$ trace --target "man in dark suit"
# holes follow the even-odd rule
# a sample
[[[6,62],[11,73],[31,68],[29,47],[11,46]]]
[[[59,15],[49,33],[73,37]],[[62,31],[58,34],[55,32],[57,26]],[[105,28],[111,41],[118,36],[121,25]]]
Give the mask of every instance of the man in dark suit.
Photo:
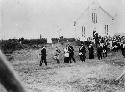
[[[75,62],[76,62],[74,58],[74,49],[69,43],[68,47],[69,55],[69,62],[72,63],[71,60],[71,59]]]
[[[40,66],[42,66],[43,61],[47,67],[46,55],[46,50],[45,46],[43,46],[41,51],[41,55]]]
[[[121,46],[122,55],[124,56],[123,44],[122,42],[121,44],[120,48]]]
[[[94,59],[94,48],[92,44],[90,44],[88,48],[89,52],[89,59]]]
[[[102,59],[102,54],[103,50],[102,45],[101,47],[99,43],[97,46],[97,55],[99,60]]]
[[[125,44],[124,43],[121,45],[122,47],[121,46],[122,54],[124,57],[125,59]]]

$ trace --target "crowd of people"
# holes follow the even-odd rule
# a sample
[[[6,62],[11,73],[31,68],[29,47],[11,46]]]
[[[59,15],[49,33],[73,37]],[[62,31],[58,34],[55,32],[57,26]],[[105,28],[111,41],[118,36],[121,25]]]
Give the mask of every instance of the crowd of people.
[[[95,57],[95,52],[97,56],[97,57],[99,60],[108,56],[108,52],[112,52],[110,51],[117,52],[120,48],[122,53],[122,54],[124,57],[125,59],[125,41],[110,40],[106,38],[102,37],[98,37],[98,35],[97,33],[94,37],[95,42],[93,44],[92,40],[89,45],[86,45],[85,42],[82,42],[80,47],[79,48],[79,54],[78,54],[81,61],[84,62],[85,62],[86,58],[86,54],[87,50],[89,52],[88,57],[89,55],[89,59],[94,59]],[[63,53],[64,51],[64,63],[72,63],[72,59],[73,60],[75,64],[76,62],[76,61],[74,57],[74,51],[75,53],[73,46],[71,44],[67,44],[66,47],[65,46]],[[44,62],[47,67],[46,54],[46,49],[44,45],[43,48],[41,50],[41,55],[40,66],[41,66],[43,62]],[[57,46],[55,49],[54,58],[57,62],[58,64],[60,63],[60,59],[59,56],[61,52],[61,51]]]

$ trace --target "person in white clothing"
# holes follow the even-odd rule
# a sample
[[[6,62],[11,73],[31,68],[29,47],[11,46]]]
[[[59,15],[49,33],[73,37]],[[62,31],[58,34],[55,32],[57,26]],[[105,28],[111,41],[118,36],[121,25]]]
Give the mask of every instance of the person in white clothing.
[[[64,63],[69,63],[69,54],[68,47],[67,45],[65,49],[64,47]]]

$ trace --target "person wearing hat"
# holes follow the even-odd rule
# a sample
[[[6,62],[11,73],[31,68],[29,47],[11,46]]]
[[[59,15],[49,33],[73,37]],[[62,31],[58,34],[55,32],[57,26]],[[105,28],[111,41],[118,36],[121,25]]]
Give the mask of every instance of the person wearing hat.
[[[80,59],[83,63],[84,60],[85,63],[86,54],[85,56],[86,50],[85,45],[83,43],[82,45],[79,49],[79,53]]]
[[[121,46],[122,55],[123,55],[125,59],[125,42],[123,42],[123,44]]]
[[[102,49],[103,47],[103,57],[107,57],[107,53],[108,47],[106,42],[104,43]]]
[[[69,62],[72,63],[71,60],[72,59],[76,64],[76,61],[74,57],[74,50],[73,45],[72,47],[69,43],[68,45],[69,57]]]
[[[94,59],[94,48],[92,44],[90,44],[88,48],[89,52],[89,59]]]
[[[41,50],[41,54],[39,55],[41,55],[40,66],[42,66],[43,61],[47,67],[46,55],[46,49],[44,45]]]
[[[103,49],[101,45],[99,43],[97,46],[97,55],[99,60],[102,59],[102,55]]]
[[[59,58],[60,53],[61,53],[60,49],[56,46],[56,49],[54,54],[54,58],[57,62],[59,64],[60,63]]]
[[[64,63],[69,63],[69,54],[68,47],[67,44],[65,49],[64,47]]]
[[[120,47],[122,54],[123,55],[124,55],[123,46],[123,42],[121,42]]]

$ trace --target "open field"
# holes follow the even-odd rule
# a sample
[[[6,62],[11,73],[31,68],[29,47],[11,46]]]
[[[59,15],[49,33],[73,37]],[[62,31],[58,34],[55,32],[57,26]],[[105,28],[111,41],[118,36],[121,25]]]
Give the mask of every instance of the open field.
[[[47,61],[49,62],[47,67],[43,64],[44,65],[40,67],[39,64],[40,55],[39,57],[40,49],[37,50],[23,50],[14,52],[12,56],[13,56],[14,60],[11,61],[12,64],[15,71],[16,71],[27,90],[27,92],[125,92],[124,81],[125,80],[121,80],[119,84],[114,83],[113,80],[117,78],[123,71],[124,69],[125,59],[122,57],[121,52],[111,53],[108,54],[108,57],[101,60],[99,60],[96,58],[93,60],[91,60],[87,59],[86,62],[81,62],[78,57],[77,55],[78,53],[78,49],[75,49],[76,53],[75,57],[77,61],[77,63],[65,64],[63,62],[63,56],[59,56],[61,57],[61,64],[56,64],[56,61],[53,60],[51,50],[51,52],[47,52],[48,54]],[[1,87],[0,92],[7,92],[5,91],[4,91],[3,87]],[[47,49],[51,49],[52,51],[52,47]]]

